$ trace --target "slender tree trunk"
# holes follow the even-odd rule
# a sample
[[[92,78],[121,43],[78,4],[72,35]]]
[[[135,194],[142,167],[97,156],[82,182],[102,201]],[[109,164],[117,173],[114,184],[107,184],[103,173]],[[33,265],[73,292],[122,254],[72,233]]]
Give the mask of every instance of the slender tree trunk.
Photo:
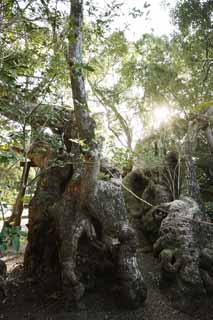
[[[83,0],[71,0],[70,3],[70,23],[69,46],[69,53],[68,60],[69,58],[70,75],[74,107],[77,124],[79,130],[80,138],[84,140],[88,144],[93,145],[93,140],[95,136],[94,130],[95,126],[94,120],[89,116],[88,108],[87,103],[85,86],[83,74],[82,48],[82,39],[83,17]]]
[[[209,144],[210,151],[213,155],[213,137],[212,128],[211,130],[210,126],[208,126],[205,131],[207,139],[208,144]]]
[[[120,124],[121,128],[122,128],[125,135],[126,136],[127,146],[131,151],[132,149],[132,134],[131,130],[128,125],[128,124],[124,118],[119,112],[114,104],[110,100],[105,97],[103,92],[99,89],[95,87],[94,88],[90,82],[90,84],[92,89],[97,98],[103,106],[107,109],[107,106],[114,114],[116,118]],[[113,134],[115,134],[112,130]]]
[[[80,187],[81,195],[80,197],[82,206],[87,206],[89,199],[94,192],[97,179],[99,172],[99,157],[98,146],[95,140],[95,121],[90,117],[87,102],[85,86],[83,74],[82,47],[83,10],[83,0],[70,0],[70,23],[69,46],[69,58],[70,76],[73,100],[75,117],[80,139],[81,139],[85,147],[84,156],[84,170],[83,177],[81,180]]]
[[[198,126],[192,122],[189,122],[187,135],[186,138],[184,148],[184,153],[186,168],[186,169],[187,191],[188,195],[194,199],[199,205],[201,205],[200,194],[200,189],[196,176],[196,170],[195,165],[193,159],[193,155],[196,148],[197,142],[197,140]]]
[[[15,226],[20,226],[23,209],[23,205],[24,199],[27,183],[28,178],[31,164],[28,160],[24,164],[21,179],[19,192],[18,194],[15,203],[13,207],[12,213],[8,221],[10,223],[12,223],[13,222]]]

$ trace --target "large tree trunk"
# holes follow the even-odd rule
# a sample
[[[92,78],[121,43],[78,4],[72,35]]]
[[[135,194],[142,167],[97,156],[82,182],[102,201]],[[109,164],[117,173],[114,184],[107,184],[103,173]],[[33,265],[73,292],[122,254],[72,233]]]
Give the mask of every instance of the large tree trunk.
[[[57,275],[68,301],[78,303],[83,295],[89,278],[93,278],[100,272],[105,272],[110,268],[114,274],[120,287],[121,296],[131,304],[138,305],[146,298],[146,287],[137,262],[136,253],[136,241],[135,232],[129,225],[121,188],[112,183],[98,180],[99,170],[99,158],[98,145],[95,140],[95,122],[89,115],[86,98],[85,86],[82,71],[82,38],[83,0],[72,0],[71,5],[68,61],[69,65],[74,108],[74,112],[70,114],[70,119],[64,128],[64,137],[67,153],[56,155],[55,165],[47,166],[47,159],[52,157],[53,153],[48,150],[42,158],[37,156],[36,143],[34,146],[35,150],[30,152],[29,156],[35,164],[36,160],[41,168],[41,174],[35,195],[30,203],[29,214],[29,232],[24,264],[26,273],[31,276]],[[64,162],[62,167],[56,164]]]

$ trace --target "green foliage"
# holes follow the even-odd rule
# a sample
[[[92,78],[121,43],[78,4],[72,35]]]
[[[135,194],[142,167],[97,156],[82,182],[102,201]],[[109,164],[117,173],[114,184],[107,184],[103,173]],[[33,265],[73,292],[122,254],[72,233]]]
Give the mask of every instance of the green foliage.
[[[170,106],[172,110],[178,110],[186,115],[204,110],[208,105],[203,101],[212,101],[212,92],[213,82],[210,70],[212,63],[212,35],[211,31],[212,1],[208,0],[180,0],[174,10],[173,18],[179,29],[169,38],[145,34],[136,42],[129,42],[122,31],[112,32],[109,25],[117,16],[122,7],[121,1],[115,1],[101,14],[91,1],[86,1],[85,5],[89,16],[95,18],[83,28],[85,38],[84,45],[85,62],[75,66],[76,71],[85,75],[89,81],[91,88],[90,98],[94,101],[99,113],[99,133],[105,136],[114,163],[121,169],[131,167],[132,158],[136,155],[129,150],[133,148],[134,123],[133,119],[139,118],[144,131],[148,128],[153,108],[161,104]],[[33,134],[27,129],[23,130],[23,125],[32,124],[31,120],[39,114],[53,126],[61,118],[61,114],[55,114],[50,107],[41,112],[41,105],[62,105],[67,98],[70,105],[70,94],[65,90],[70,87],[69,78],[69,68],[67,68],[67,44],[66,39],[69,26],[66,12],[61,10],[50,1],[20,1],[6,1],[2,8],[3,22],[0,38],[0,112],[22,124],[18,126],[13,122],[0,118],[0,161],[1,179],[0,186],[4,193],[3,197],[6,201],[14,199],[14,193],[18,188],[18,182],[20,174],[20,168],[13,168],[12,174],[7,171],[10,165],[20,160],[21,156],[13,152],[14,148],[26,148],[28,142],[44,137],[41,128],[37,128]],[[141,153],[145,162],[154,165],[159,161],[164,149],[168,149],[181,144],[185,127],[174,121],[168,133],[162,129],[158,135],[160,153],[158,158],[155,154],[153,143],[144,148]],[[48,141],[55,151],[63,147],[63,140],[55,134]],[[133,7],[129,15],[135,18],[142,17],[144,13]],[[84,153],[90,152],[89,147],[82,141],[78,141]],[[115,147],[115,138],[126,147],[122,148]],[[63,162],[59,160],[52,160],[52,164],[63,166]],[[36,104],[38,108],[35,113],[30,114]],[[146,1],[143,10],[148,9],[149,5]],[[44,155],[46,150],[40,150]],[[107,119],[107,124],[102,120]],[[11,193],[7,192],[10,187]]]
[[[127,142],[132,141],[133,136],[132,131],[132,124],[131,114],[134,118],[140,117],[144,127],[148,128],[152,114],[152,110],[160,105],[169,106],[171,110],[188,115],[195,106],[206,101],[212,101],[212,95],[211,88],[213,85],[213,78],[210,72],[209,65],[211,61],[211,45],[207,49],[206,44],[200,34],[191,32],[189,28],[187,36],[181,31],[176,32],[171,38],[154,36],[153,34],[145,34],[135,43],[128,43],[122,33],[115,33],[111,36],[107,38],[103,45],[103,49],[96,57],[91,60],[91,64],[94,68],[96,72],[89,75],[89,79],[93,94],[97,97],[98,102],[104,106],[109,124],[108,129],[112,131],[115,136],[125,136],[125,145],[131,146]],[[206,55],[208,51],[208,58]]]
[[[212,23],[211,18],[212,13],[213,9],[213,4],[211,0],[204,0],[206,1],[198,0],[180,0],[182,1],[178,1],[176,6],[173,12],[173,17],[175,22],[183,33],[188,34],[190,31],[190,29],[198,30],[202,30],[203,33],[207,32],[205,31],[210,31]]]
[[[7,224],[5,224],[2,229],[0,233],[0,252],[2,253],[6,251],[11,247],[16,251],[19,251],[20,247],[20,241],[21,237],[26,237],[27,235],[26,233],[22,231],[20,226],[15,226]]]
[[[195,114],[193,113],[205,112],[206,108],[207,110],[208,108],[213,106],[213,101],[209,101],[211,102],[204,102],[195,106],[196,107],[192,108],[192,113]]]
[[[112,161],[113,165],[117,168],[122,172],[124,170],[126,171],[130,171],[132,167],[132,162],[134,154],[130,149],[128,149],[120,147],[113,147],[111,151],[112,153]]]
[[[186,83],[190,91],[189,96],[191,99],[187,106],[195,106],[206,101],[212,101],[212,94],[211,89],[213,85],[213,79],[211,71],[213,52],[212,43],[213,39],[212,28],[212,20],[213,2],[210,0],[201,1],[203,0],[182,0],[177,2],[177,4],[173,11],[174,23],[178,26],[179,30],[176,35],[175,40],[180,56],[184,57],[184,61],[188,75]]]
[[[3,164],[7,164],[12,162],[17,161],[22,158],[10,149],[8,144],[3,144],[1,145],[0,146],[0,165]]]
[[[11,161],[17,160],[17,157],[15,153],[10,151],[4,151],[0,150],[0,163],[9,163]]]
[[[6,202],[7,204],[12,205],[14,204],[17,192],[20,184],[20,180],[21,172],[20,166],[15,165],[16,162],[5,162],[0,164],[0,201]]]
[[[32,198],[32,194],[25,194],[23,198],[20,200],[22,200],[24,205],[28,205],[30,201]]]
[[[107,173],[100,172],[98,178],[101,180],[107,181],[110,180],[111,177],[110,174],[105,174]]]

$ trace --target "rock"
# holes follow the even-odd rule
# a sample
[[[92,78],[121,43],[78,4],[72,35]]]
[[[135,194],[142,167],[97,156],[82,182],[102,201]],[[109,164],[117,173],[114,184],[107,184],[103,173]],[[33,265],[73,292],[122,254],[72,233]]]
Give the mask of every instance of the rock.
[[[142,170],[139,169],[135,169],[137,170],[132,171],[128,174],[126,176],[123,180],[123,184],[130,190],[139,197],[141,197],[149,182],[149,179],[144,175]],[[129,192],[125,189],[123,189],[124,196],[126,204],[127,209],[130,216],[131,217],[140,217],[143,213],[143,206],[142,202],[135,197]]]
[[[121,174],[118,169],[111,165],[108,159],[107,158],[103,158],[101,159],[100,168],[100,172],[106,175],[107,177],[108,175],[108,178],[104,180],[109,180],[111,178],[119,179],[121,176]]]
[[[147,288],[144,281],[141,271],[140,271],[136,255],[137,244],[135,231],[130,227],[124,225],[121,230],[119,236],[119,240],[121,244],[119,249],[118,258],[118,275],[120,282],[121,288],[120,293],[122,297],[129,307],[139,307],[142,302],[146,299],[147,295]]]
[[[168,187],[162,179],[160,178],[158,170],[161,168],[156,169],[156,167],[153,171],[149,170],[143,170],[137,169],[131,172],[123,179],[123,184],[127,187],[123,189],[124,195],[125,200],[128,212],[130,217],[136,218],[140,217],[144,217],[151,207],[164,203],[172,201],[172,195]],[[131,190],[135,195],[142,199],[142,200],[137,199],[134,195],[127,190],[127,189]]]
[[[167,208],[168,210],[168,205],[167,203],[163,203],[163,204],[154,207],[149,210],[141,219],[141,229],[150,243],[152,244],[156,241],[159,236],[159,230],[162,220],[166,217],[168,213]]]
[[[186,310],[198,307],[207,294],[207,287],[212,289],[213,279],[211,259],[213,259],[212,250],[201,250],[207,243],[211,246],[211,241],[208,242],[209,232],[206,232],[209,221],[205,215],[200,210],[197,203],[193,199],[185,197],[185,198],[171,202],[168,208],[168,214],[163,220],[160,227],[159,239],[154,244],[154,254],[160,257],[161,261],[161,269],[162,281],[169,283],[169,288],[173,288],[172,292],[175,297],[175,301],[179,308]],[[208,271],[204,271],[205,267]],[[200,270],[202,266],[203,271]]]
[[[202,278],[203,282],[207,292],[209,295],[213,295],[213,249],[207,248],[203,248],[200,255],[200,265],[199,265]],[[211,245],[211,241],[210,243],[206,243],[206,245],[210,246]]]
[[[101,223],[103,239],[107,247],[112,251],[114,246],[116,249],[115,258],[117,267],[116,267],[115,272],[119,281],[120,287],[120,293],[126,303],[130,306],[138,307],[146,298],[147,294],[147,289],[137,260],[136,253],[137,244],[135,231],[129,224],[127,213],[121,188],[109,182],[100,181],[97,186],[94,204],[91,211],[99,221]],[[112,239],[111,244],[109,247],[109,239]]]

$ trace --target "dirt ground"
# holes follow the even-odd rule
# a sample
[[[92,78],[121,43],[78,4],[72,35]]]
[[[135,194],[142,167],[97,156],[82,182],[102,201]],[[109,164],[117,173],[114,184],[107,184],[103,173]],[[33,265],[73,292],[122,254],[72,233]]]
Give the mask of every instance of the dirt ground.
[[[24,280],[23,275],[23,253],[17,254],[10,254],[4,258],[7,264],[9,273],[8,281],[10,282],[9,288],[8,297],[0,307],[0,319],[11,320],[23,319],[38,320],[123,320],[200,320],[213,320],[213,309],[209,307],[192,315],[185,314],[175,309],[164,294],[159,290],[159,265],[156,259],[154,259],[151,253],[140,253],[143,266],[143,270],[148,288],[148,296],[145,304],[136,310],[129,310],[119,304],[113,290],[113,286],[109,283],[97,288],[95,291],[86,293],[83,302],[85,307],[82,311],[71,309],[66,312],[64,300],[60,292],[55,292],[50,294],[46,284],[38,283],[34,283]]]

